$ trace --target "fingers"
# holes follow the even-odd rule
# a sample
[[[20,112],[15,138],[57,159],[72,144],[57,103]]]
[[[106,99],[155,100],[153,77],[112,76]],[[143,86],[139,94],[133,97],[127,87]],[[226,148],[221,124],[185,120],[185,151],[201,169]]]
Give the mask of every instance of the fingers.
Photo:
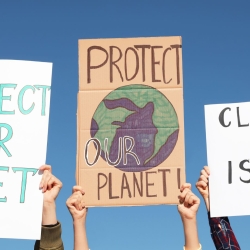
[[[44,165],[40,167],[39,169],[40,171],[49,170],[47,171],[52,172],[52,167],[49,165]]]
[[[206,176],[203,174],[202,174],[199,179],[199,181],[202,181],[206,183],[207,185],[208,183],[208,176]]]
[[[180,190],[181,192],[186,188],[187,188],[191,190],[191,184],[189,183],[185,183],[181,186]]]
[[[52,170],[51,166],[49,165],[44,165],[39,168],[40,171],[43,171],[43,175],[40,183],[39,188],[42,189],[43,192],[45,192],[47,188],[45,186],[45,182],[46,184],[49,178],[50,178],[49,175],[51,174]]]
[[[78,191],[82,193],[83,196],[85,193],[82,187],[80,186],[74,186],[72,190],[72,194],[73,193]]]
[[[210,173],[209,167],[206,166],[201,170],[200,175],[200,176],[197,183],[196,184],[197,189],[200,190],[201,190],[201,188],[205,190],[208,186],[209,180],[208,181]]]
[[[40,184],[39,188],[43,190],[41,191],[45,192],[47,189],[47,184],[52,175],[51,172],[47,171],[49,170],[44,170],[42,178]]]
[[[62,186],[62,182],[53,175],[52,176],[51,170],[51,166],[47,165],[45,165],[43,166],[39,169],[44,171],[43,174],[42,179],[40,183],[39,188],[43,190],[42,191],[43,193],[47,191],[47,190],[51,190],[54,186],[57,186],[60,190]]]
[[[205,169],[202,169],[200,175],[200,177],[204,177],[203,178],[208,180],[209,176],[209,175]]]
[[[185,198],[184,196],[184,201],[183,202],[185,207],[188,207],[193,204],[192,202],[193,200],[192,199],[193,193],[190,191],[189,190],[186,194]]]
[[[188,192],[190,192],[192,191],[188,188],[184,188],[186,189],[182,189],[184,190],[180,192],[182,193],[178,196],[180,204],[182,204],[183,203]]]
[[[199,191],[206,190],[206,189],[208,186],[208,182],[202,181],[204,180],[199,180],[196,184],[196,186]]]
[[[189,195],[185,200],[184,204],[187,204],[187,206],[193,206],[194,204],[198,204],[199,206],[200,202],[200,199],[193,193]]]
[[[52,174],[51,176],[48,180],[47,185],[47,189],[50,190],[56,185],[59,189],[60,188],[62,187],[62,182],[54,176]],[[46,187],[46,182],[44,186]]]
[[[210,174],[210,170],[208,166],[204,166],[204,169],[208,175],[209,177]]]
[[[194,205],[195,204],[199,204],[200,202],[199,198],[189,189],[185,189],[180,196],[180,202],[182,205],[183,203],[185,207],[190,207]]]
[[[83,199],[83,195],[81,191],[75,191],[68,199],[66,202],[67,207],[70,208],[75,207],[76,209],[80,211],[81,210],[86,207],[85,206]]]
[[[191,184],[189,183],[185,183],[181,186],[180,191],[181,193],[178,197],[181,204],[182,204],[187,193],[187,192],[191,190]]]
[[[210,170],[208,166],[203,166],[205,167],[201,170],[200,175],[200,176],[204,176],[207,180],[209,178],[210,174]]]
[[[74,186],[72,190],[73,194],[77,199],[77,200],[74,204],[74,205],[77,209],[78,210],[82,210],[85,206],[84,199],[83,201],[83,196],[85,193],[85,192],[81,186]]]

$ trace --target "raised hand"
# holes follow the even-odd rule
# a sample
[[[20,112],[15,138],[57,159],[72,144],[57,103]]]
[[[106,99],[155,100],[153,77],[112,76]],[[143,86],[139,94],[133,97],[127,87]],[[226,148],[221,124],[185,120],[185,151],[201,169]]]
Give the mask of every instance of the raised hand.
[[[189,250],[194,250],[201,249],[201,246],[199,242],[197,226],[196,217],[200,202],[199,198],[194,194],[192,193],[191,188],[191,184],[187,183],[186,183],[182,185],[180,190],[181,194],[178,196],[179,200],[178,211],[180,215],[182,220],[185,239],[185,245],[184,249]]]
[[[208,211],[210,210],[209,201],[209,178],[210,172],[209,167],[205,166],[201,171],[200,176],[196,184],[196,186],[198,190],[202,196],[204,200]]]
[[[72,195],[70,196],[66,202],[66,204],[71,215],[73,220],[74,232],[74,250],[89,250],[86,232],[86,221],[87,209],[85,206],[83,198],[84,192],[81,186],[74,186],[73,189]]]
[[[71,215],[74,221],[77,220],[81,220],[84,222],[86,219],[87,209],[84,204],[83,198],[84,192],[81,186],[74,186],[72,191],[72,195],[70,196],[66,202],[66,204]]]
[[[45,225],[52,225],[57,223],[56,212],[56,208],[55,201],[62,187],[62,182],[53,175],[52,176],[52,171],[51,166],[47,165],[44,165],[39,168],[39,170],[44,172],[43,173],[42,179],[40,183],[40,188],[44,194],[43,209],[42,224]]]
[[[196,215],[199,207],[200,201],[200,200],[191,190],[191,184],[187,183],[186,183],[182,185],[180,190],[181,192],[181,193],[178,198],[180,203],[178,206],[178,210],[182,218],[187,219],[192,219],[196,218]]]

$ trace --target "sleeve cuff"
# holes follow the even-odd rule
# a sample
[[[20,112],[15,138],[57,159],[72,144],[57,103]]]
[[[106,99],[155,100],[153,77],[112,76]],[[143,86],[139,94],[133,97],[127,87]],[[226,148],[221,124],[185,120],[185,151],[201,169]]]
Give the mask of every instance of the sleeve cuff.
[[[61,225],[59,221],[55,226],[50,227],[42,226],[41,238],[40,243],[40,248],[50,248],[57,249],[57,248],[62,246],[63,244],[61,237]]]

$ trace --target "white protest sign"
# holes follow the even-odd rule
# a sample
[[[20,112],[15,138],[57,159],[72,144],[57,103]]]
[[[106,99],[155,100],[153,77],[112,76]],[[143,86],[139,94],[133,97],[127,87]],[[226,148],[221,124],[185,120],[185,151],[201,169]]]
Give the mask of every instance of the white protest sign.
[[[52,63],[10,60],[0,60],[0,212],[0,223],[1,221],[0,234],[0,238],[40,239],[41,229],[42,210],[43,196],[39,186],[41,175],[38,170],[41,165],[45,164],[46,158],[47,139],[50,101],[50,91],[52,71]]]
[[[250,102],[244,103],[225,104],[211,105],[205,105],[206,136],[207,144],[207,151],[208,165],[210,168],[211,174],[209,179],[210,197],[210,207],[211,217],[229,216],[246,215],[250,215],[250,204],[249,200],[250,188],[250,109]]]

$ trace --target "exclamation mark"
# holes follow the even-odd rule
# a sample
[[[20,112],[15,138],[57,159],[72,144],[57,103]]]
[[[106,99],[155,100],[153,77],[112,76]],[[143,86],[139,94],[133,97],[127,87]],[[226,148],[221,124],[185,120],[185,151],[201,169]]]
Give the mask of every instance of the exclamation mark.
[[[180,189],[180,170],[182,169],[178,168],[177,171],[177,177],[178,189]]]

